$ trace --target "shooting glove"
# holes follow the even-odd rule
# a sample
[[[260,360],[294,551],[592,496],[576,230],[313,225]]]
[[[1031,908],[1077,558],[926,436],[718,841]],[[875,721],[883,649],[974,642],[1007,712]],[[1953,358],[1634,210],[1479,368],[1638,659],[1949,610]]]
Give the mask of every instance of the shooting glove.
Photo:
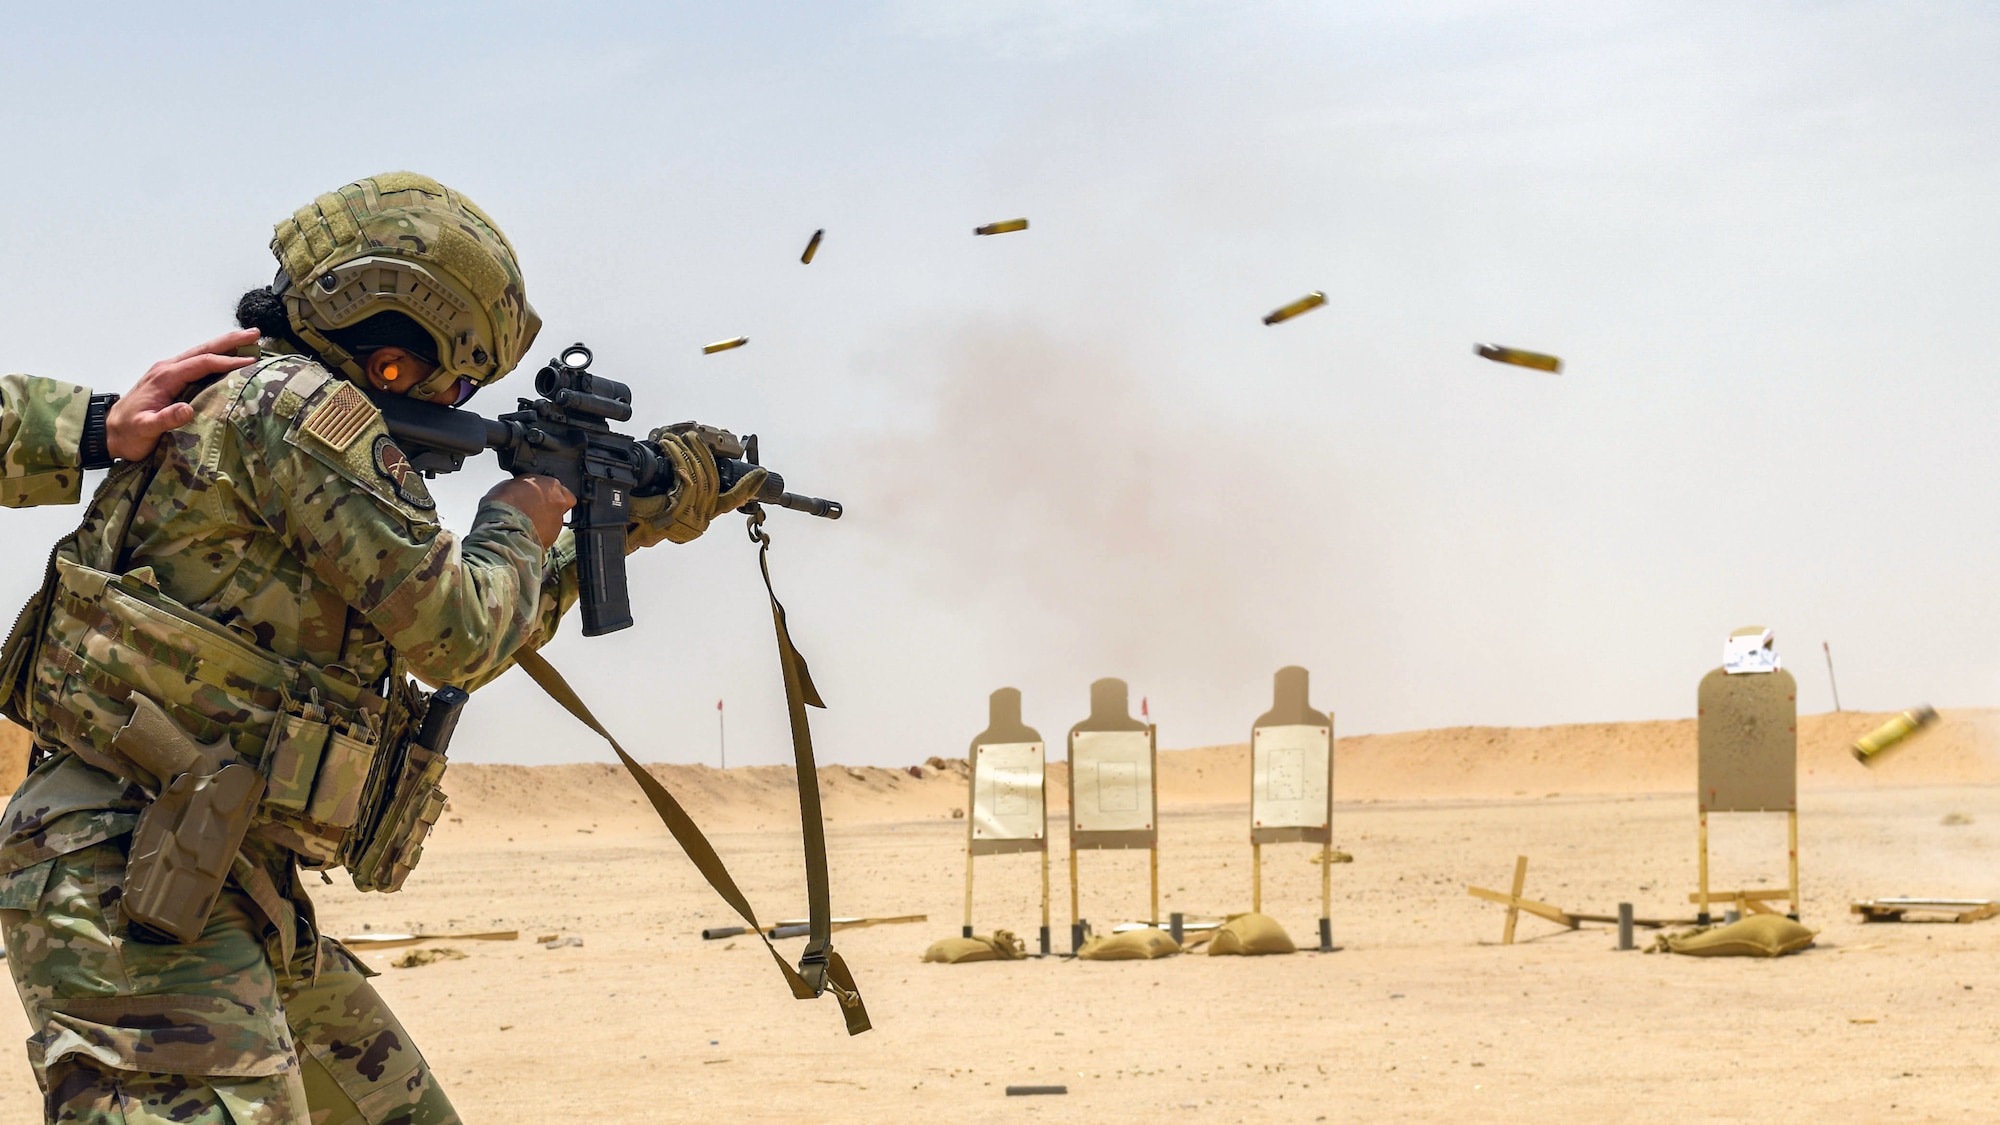
[[[654,545],[664,539],[680,544],[699,538],[718,514],[735,510],[752,499],[768,475],[762,467],[751,470],[726,491],[722,491],[714,452],[693,431],[680,425],[654,430],[648,437],[674,468],[675,484],[669,494],[632,499],[633,521],[628,525],[627,550]]]

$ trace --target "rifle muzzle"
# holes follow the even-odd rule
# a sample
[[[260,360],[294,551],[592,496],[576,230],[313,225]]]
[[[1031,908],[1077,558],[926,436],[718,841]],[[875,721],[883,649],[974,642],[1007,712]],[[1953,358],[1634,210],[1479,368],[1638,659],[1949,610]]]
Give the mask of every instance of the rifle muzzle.
[[[840,519],[844,512],[843,505],[837,501],[786,492],[784,479],[779,473],[767,471],[766,479],[754,498],[756,502],[773,505],[827,519]],[[722,489],[726,491],[756,466],[746,461],[717,457],[717,466]]]

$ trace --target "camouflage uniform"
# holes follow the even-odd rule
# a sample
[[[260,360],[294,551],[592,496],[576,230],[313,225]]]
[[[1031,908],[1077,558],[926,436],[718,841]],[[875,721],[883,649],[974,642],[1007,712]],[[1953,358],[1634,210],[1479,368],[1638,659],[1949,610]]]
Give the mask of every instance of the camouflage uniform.
[[[68,383],[16,374],[0,375],[0,505],[15,507],[76,503],[81,494],[82,471],[78,468],[80,443],[90,391]]]
[[[213,381],[193,397],[194,422],[164,436],[147,462],[114,464],[76,532],[55,547],[44,583],[0,655],[0,710],[33,728],[36,763],[0,822],[0,924],[34,1033],[28,1047],[51,1120],[434,1125],[458,1120],[421,1057],[346,949],[318,933],[299,871],[346,867],[360,890],[396,890],[442,807],[443,753],[413,736],[434,711],[408,677],[474,689],[547,640],[576,596],[575,544],[567,531],[545,553],[527,513],[489,500],[463,538],[439,527],[430,495],[366,394],[372,317],[395,312],[430,336],[437,362],[408,393],[437,402],[500,378],[520,362],[539,329],[510,242],[472,201],[425,176],[393,171],[325,193],[277,225],[271,247],[281,269],[262,301],[283,305],[285,352]],[[0,496],[18,504],[76,500],[75,458],[85,398],[18,381],[6,388],[7,458]],[[737,508],[764,482],[760,469],[722,494],[711,455],[699,438],[668,429],[651,437],[676,474],[668,495],[633,499],[626,548],[696,538],[718,512]]]
[[[35,1030],[28,1048],[53,1121],[436,1123],[458,1120],[415,1047],[366,981],[369,972],[334,941],[317,934],[283,824],[255,827],[198,942],[153,945],[128,930],[118,911],[131,832],[149,796],[138,784],[92,764],[131,707],[93,667],[148,660],[140,639],[92,634],[72,652],[45,642],[31,681],[39,761],[6,810],[0,849],[0,913],[11,969]],[[353,385],[304,356],[275,356],[215,381],[194,397],[195,422],[164,436],[150,464],[116,468],[86,517],[77,541],[111,549],[122,575],[239,634],[259,652],[302,666],[343,669],[360,685],[384,680],[395,652],[424,680],[473,687],[503,672],[515,651],[544,643],[576,595],[569,534],[545,554],[526,515],[506,503],[485,502],[464,537],[439,527],[428,491],[389,438],[377,410]],[[225,736],[253,763],[273,720],[250,693],[218,687],[175,714],[203,741]],[[40,483],[44,499],[74,497],[20,450],[10,450],[7,474]],[[16,412],[10,383],[7,422],[26,433],[64,411]],[[140,499],[127,512],[115,502],[121,484]],[[112,669],[139,682],[161,668]],[[124,474],[151,471],[142,491]],[[203,671],[182,667],[183,687]]]

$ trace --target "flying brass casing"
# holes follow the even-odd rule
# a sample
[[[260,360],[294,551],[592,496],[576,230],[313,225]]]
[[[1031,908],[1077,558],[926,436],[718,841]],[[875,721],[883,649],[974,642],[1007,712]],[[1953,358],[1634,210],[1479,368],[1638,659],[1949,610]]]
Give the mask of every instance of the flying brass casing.
[[[1880,755],[1904,741],[1918,731],[1938,721],[1939,714],[1930,705],[1921,705],[1895,716],[1872,732],[1856,741],[1850,749],[1856,759],[1866,765],[1872,766]]]
[[[1263,318],[1262,323],[1268,326],[1283,322],[1325,304],[1327,299],[1322,291],[1314,291],[1305,296],[1272,312]]]
[[[800,260],[802,264],[811,264],[822,239],[824,232],[824,228],[815,230],[804,250]]]
[[[702,348],[703,354],[712,354],[740,347],[748,343],[748,336],[737,337],[709,344]]]
[[[984,236],[1002,234],[1028,229],[1029,221],[1026,217],[985,224],[974,229],[974,235]]]
[[[1478,344],[1475,348],[1476,354],[1491,361],[1556,373],[1560,374],[1562,365],[1560,357],[1496,345]]]

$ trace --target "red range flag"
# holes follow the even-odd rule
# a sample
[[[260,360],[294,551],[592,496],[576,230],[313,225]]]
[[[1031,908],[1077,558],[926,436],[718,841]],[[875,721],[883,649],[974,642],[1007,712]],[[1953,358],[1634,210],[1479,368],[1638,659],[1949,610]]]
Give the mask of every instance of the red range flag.
[[[1147,697],[1142,696],[1141,709],[1142,718],[1149,717],[1148,704]]]

